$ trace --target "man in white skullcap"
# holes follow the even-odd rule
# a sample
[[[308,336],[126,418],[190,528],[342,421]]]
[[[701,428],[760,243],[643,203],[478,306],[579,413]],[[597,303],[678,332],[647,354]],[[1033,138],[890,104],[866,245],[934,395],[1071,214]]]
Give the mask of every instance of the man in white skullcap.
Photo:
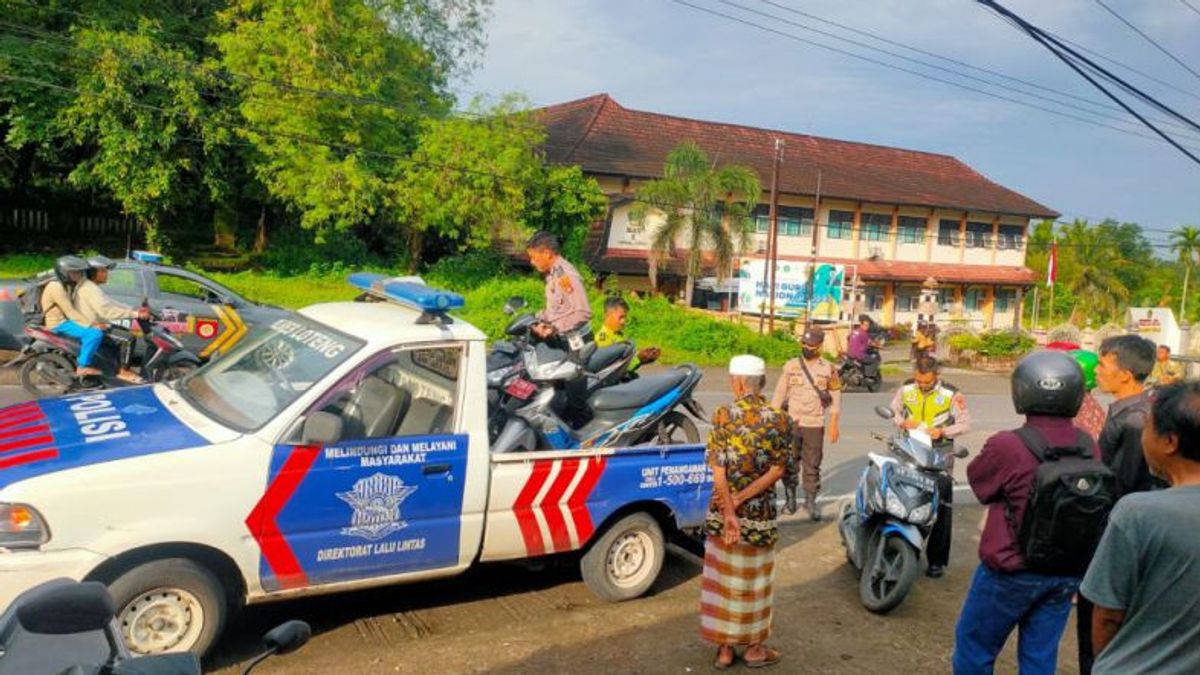
[[[701,637],[718,648],[713,666],[719,670],[730,667],[738,657],[737,647],[745,647],[742,657],[748,667],[770,666],[782,659],[780,652],[765,645],[771,629],[775,547],[778,537],[774,484],[783,476],[791,441],[791,421],[785,413],[771,406],[761,394],[766,382],[764,360],[754,355],[738,355],[730,361],[731,384],[735,401],[714,411],[706,455],[714,477],[713,495],[705,524],[706,545],[701,602]]]

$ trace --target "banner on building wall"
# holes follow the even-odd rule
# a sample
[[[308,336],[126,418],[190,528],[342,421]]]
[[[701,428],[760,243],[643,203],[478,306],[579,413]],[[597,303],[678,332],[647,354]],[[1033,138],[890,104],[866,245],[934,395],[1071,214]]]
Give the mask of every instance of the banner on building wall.
[[[1128,309],[1126,317],[1127,327],[1135,331],[1140,335],[1158,345],[1167,345],[1174,352],[1179,353],[1182,347],[1181,342],[1182,334],[1171,309],[1159,307],[1151,308],[1141,307]]]
[[[775,316],[800,316],[808,306],[810,300],[808,288],[810,262],[778,261],[776,265],[775,284]],[[846,266],[818,262],[813,275],[812,318],[816,320],[837,320],[842,310],[846,280]],[[742,259],[737,270],[739,308],[741,312],[753,314],[767,313],[769,299],[766,261],[761,259]]]

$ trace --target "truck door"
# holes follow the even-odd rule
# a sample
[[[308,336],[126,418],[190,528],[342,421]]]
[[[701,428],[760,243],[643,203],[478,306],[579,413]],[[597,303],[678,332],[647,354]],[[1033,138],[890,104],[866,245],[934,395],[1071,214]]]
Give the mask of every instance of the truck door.
[[[460,535],[469,438],[462,430],[464,344],[443,344],[387,351],[376,355],[324,395],[295,424],[285,441],[274,447],[266,492],[247,523],[262,547],[261,574],[264,589],[270,591],[412,573],[454,569],[460,567]],[[311,442],[318,426],[326,442]]]

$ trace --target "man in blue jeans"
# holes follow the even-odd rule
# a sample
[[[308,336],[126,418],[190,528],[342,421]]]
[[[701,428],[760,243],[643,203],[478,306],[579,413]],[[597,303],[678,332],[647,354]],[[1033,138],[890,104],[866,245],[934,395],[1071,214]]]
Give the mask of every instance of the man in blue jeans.
[[[953,671],[955,675],[992,674],[995,660],[1014,628],[1019,629],[1018,656],[1020,675],[1052,675],[1056,670],[1058,646],[1070,614],[1072,597],[1079,586],[1080,578],[1028,572],[1014,533],[1025,514],[1039,461],[1013,430],[995,433],[967,469],[968,479],[976,496],[988,509],[979,547],[980,560],[956,627]],[[1017,413],[1026,415],[1026,425],[1040,432],[1049,447],[1075,447],[1081,436],[1072,423],[1085,395],[1082,369],[1069,357],[1059,352],[1040,352],[1026,357],[1013,373],[1013,400]],[[1099,456],[1094,440],[1087,439],[1094,456]]]
[[[74,305],[71,291],[83,278],[88,268],[88,262],[76,256],[63,256],[55,262],[54,271],[56,278],[45,285],[40,298],[44,327],[54,333],[79,340],[80,346],[76,372],[77,376],[99,375],[101,371],[91,366],[92,360],[103,338],[103,332],[90,324]]]

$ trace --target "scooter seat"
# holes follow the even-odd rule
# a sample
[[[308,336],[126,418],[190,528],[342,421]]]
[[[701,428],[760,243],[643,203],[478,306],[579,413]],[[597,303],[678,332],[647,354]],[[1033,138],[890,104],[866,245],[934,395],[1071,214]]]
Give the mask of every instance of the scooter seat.
[[[686,370],[679,369],[663,374],[643,377],[630,382],[601,389],[591,396],[588,402],[590,407],[597,412],[632,409],[640,408],[685,382],[689,376]]]
[[[602,348],[597,349],[588,360],[586,368],[589,373],[596,373],[610,366],[622,358],[632,347],[625,343],[619,343]]]

